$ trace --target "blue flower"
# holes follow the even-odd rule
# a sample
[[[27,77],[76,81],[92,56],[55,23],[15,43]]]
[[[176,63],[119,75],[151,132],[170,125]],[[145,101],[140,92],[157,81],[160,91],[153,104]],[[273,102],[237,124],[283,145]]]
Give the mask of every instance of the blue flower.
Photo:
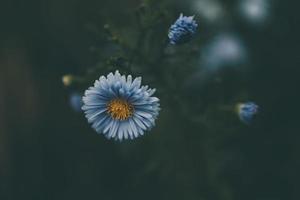
[[[84,111],[89,123],[91,123],[96,132],[104,134],[109,139],[114,138],[115,140],[132,139],[136,138],[144,134],[144,131],[150,130],[155,124],[155,120],[159,114],[160,106],[158,98],[151,96],[155,93],[155,89],[149,89],[148,86],[141,86],[141,77],[135,78],[133,81],[131,75],[125,76],[116,71],[115,74],[110,73],[106,76],[108,77],[102,76],[97,80],[95,81],[94,86],[86,90],[83,99],[84,104],[82,108]]]
[[[245,103],[241,103],[237,104],[237,112],[241,121],[247,124],[250,124],[252,121],[255,115],[257,114],[259,106],[252,102],[247,102]]]
[[[69,102],[72,109],[76,112],[80,112],[82,111],[81,108],[83,106],[82,95],[78,94],[80,93],[75,92],[73,94],[72,92],[69,98]]]
[[[178,44],[186,42],[190,40],[192,36],[196,33],[197,26],[198,26],[195,20],[194,21],[194,16],[186,17],[188,16],[183,16],[183,14],[180,15],[180,16],[172,26],[170,27],[168,36],[171,44]]]

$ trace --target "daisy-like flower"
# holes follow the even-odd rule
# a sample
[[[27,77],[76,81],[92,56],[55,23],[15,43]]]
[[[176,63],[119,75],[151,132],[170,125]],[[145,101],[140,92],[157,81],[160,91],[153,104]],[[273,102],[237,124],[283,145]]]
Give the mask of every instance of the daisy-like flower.
[[[194,19],[194,16],[191,16],[187,17],[182,14],[180,16],[173,25],[171,25],[168,36],[171,44],[180,44],[189,41],[196,32],[196,30],[198,25]]]
[[[102,133],[109,139],[113,138],[120,141],[124,139],[134,139],[144,134],[144,131],[150,130],[155,124],[155,120],[159,113],[160,108],[159,99],[152,96],[156,89],[149,89],[148,86],[141,86],[141,77],[135,78],[133,81],[131,75],[125,76],[116,71],[115,74],[110,73],[106,76],[108,77],[102,76],[97,80],[95,81],[94,86],[86,90],[83,99],[84,104],[82,108],[89,122],[96,131],[98,133]]]
[[[236,105],[238,115],[241,121],[247,124],[250,124],[252,121],[255,115],[257,114],[259,106],[252,102],[247,102],[245,103],[238,103],[237,106]]]

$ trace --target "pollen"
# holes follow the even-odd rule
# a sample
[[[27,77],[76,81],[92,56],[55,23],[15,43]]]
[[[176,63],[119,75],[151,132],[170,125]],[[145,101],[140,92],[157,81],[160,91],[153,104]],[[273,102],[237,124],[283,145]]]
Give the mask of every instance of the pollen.
[[[113,119],[121,120],[125,120],[132,116],[133,114],[134,109],[132,105],[125,100],[121,99],[112,99],[107,105],[107,113],[110,114]]]

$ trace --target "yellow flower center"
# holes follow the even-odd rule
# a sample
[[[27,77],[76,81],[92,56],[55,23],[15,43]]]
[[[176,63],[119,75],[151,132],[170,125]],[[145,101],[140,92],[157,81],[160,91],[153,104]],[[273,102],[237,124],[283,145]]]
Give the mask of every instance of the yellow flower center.
[[[112,99],[107,105],[107,111],[111,116],[113,118],[119,120],[125,120],[132,116],[134,109],[132,105],[125,100],[121,99]]]

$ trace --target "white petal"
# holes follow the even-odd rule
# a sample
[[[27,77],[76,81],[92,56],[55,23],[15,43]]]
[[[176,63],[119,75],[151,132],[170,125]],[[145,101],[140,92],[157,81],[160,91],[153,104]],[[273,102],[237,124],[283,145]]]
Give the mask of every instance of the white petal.
[[[124,138],[127,139],[128,139],[128,124],[124,124]]]
[[[105,109],[99,109],[101,110],[94,112],[96,113],[91,114],[87,114],[86,117],[88,118],[88,122],[90,122],[94,121],[97,116],[106,111],[106,107]]]
[[[114,123],[114,121],[112,118],[111,120],[105,128],[104,127],[103,133],[105,134],[109,131],[111,127]]]
[[[109,84],[113,83],[114,81],[114,77],[113,73],[109,73],[107,76],[107,80]]]
[[[152,118],[152,115],[148,113],[138,110],[134,113],[145,118]]]
[[[154,89],[149,89],[148,91],[148,95],[151,96],[156,92],[156,91],[155,87]]]
[[[135,117],[133,117],[134,122],[137,124],[137,127],[140,127],[144,130],[148,129],[147,128],[141,121],[139,118]]]
[[[138,78],[135,78],[132,84],[132,87],[139,88],[141,84],[141,79],[142,81],[141,77],[136,77]]]
[[[109,135],[113,138],[115,138],[118,130],[119,125],[118,121],[114,120],[114,124],[113,124],[109,133]]]
[[[105,116],[103,117],[93,124],[92,126],[99,134],[105,126],[106,123],[107,125],[109,121],[109,117],[107,116]]]
[[[131,86],[132,82],[132,77],[133,76],[129,75],[127,77],[127,83],[129,87]]]
[[[138,133],[137,128],[132,118],[130,118],[129,121],[130,126],[133,133],[134,137],[138,137]]]

